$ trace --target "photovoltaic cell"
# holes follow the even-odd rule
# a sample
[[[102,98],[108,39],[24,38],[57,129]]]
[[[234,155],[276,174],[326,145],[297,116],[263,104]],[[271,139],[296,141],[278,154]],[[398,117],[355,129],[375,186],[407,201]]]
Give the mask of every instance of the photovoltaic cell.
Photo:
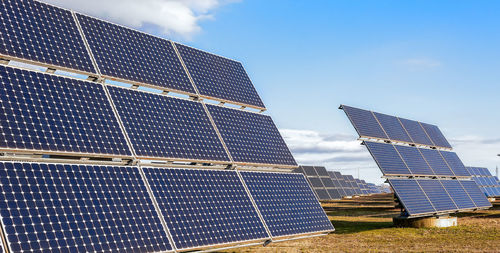
[[[296,173],[247,172],[239,172],[253,197],[273,237],[277,237],[319,232],[333,231],[334,229],[323,209],[312,191],[304,176]]]
[[[451,146],[440,130],[437,126],[425,123],[420,123],[432,141],[436,146],[443,147],[451,148]]]
[[[440,154],[438,150],[431,149],[427,149],[419,148],[420,151],[425,159],[432,169],[436,175],[443,176],[454,176],[453,172],[452,172],[443,158]]]
[[[288,165],[295,166],[297,165],[292,155],[270,116],[234,109],[226,108],[219,106],[211,105],[207,105],[209,111],[232,157],[235,162],[280,165]]]
[[[331,188],[335,187],[331,179],[329,178],[331,177],[326,178],[322,178],[324,177],[320,178],[323,184],[326,188]]]
[[[450,197],[445,189],[441,184],[439,180],[426,180],[422,179],[417,181],[420,186],[425,193],[425,194],[430,200],[432,204],[437,211],[449,211],[458,210],[458,208]]]
[[[435,210],[431,203],[425,196],[423,191],[415,179],[388,179],[389,182],[395,193],[409,215],[416,215],[430,213],[434,213]]]
[[[423,128],[421,126],[419,122],[402,118],[398,118],[414,143],[426,145],[430,146],[434,146],[434,145],[427,135]]]
[[[376,118],[391,140],[395,140],[407,142],[412,142],[412,141],[405,130],[402,126],[398,119],[396,117],[388,115],[375,112],[374,113],[374,114]]]
[[[171,90],[186,92],[194,94],[195,91],[171,43],[167,40],[162,39],[124,27],[83,15],[77,14],[78,19],[98,66],[102,74],[111,77],[157,86]]]
[[[330,199],[340,199],[342,198],[342,194],[341,196],[339,189],[329,189],[327,190],[330,197]]]
[[[172,249],[165,231],[162,226],[138,169],[133,167],[45,164],[0,162],[0,212],[2,223],[11,252],[147,252],[168,251]]]
[[[380,168],[384,174],[399,175],[412,175],[392,144],[388,144],[382,143],[365,141],[364,143],[377,163]]]
[[[143,157],[166,158],[211,161],[230,161],[201,103],[167,96],[112,86],[108,86],[110,94],[137,155]]]
[[[452,152],[444,151],[439,151],[447,163],[451,168],[453,172],[456,176],[462,176],[471,177],[470,173],[466,170],[464,165],[459,158],[456,153]]]
[[[319,200],[329,200],[330,198],[330,197],[326,189],[322,188],[318,189],[314,189],[314,191],[315,191],[317,195]]]
[[[314,167],[312,166],[299,166],[304,170],[305,174],[305,175],[310,176],[318,176],[316,171]]]
[[[77,70],[90,73],[96,73],[77,26],[70,11],[59,8],[36,1],[30,0],[18,1],[20,0],[2,0],[0,6],[0,54],[43,63]]]
[[[0,119],[0,147],[8,149],[82,153],[89,154],[130,156],[131,154],[110,103],[101,84],[94,83],[47,74],[8,67],[0,66],[0,109],[2,117]]]
[[[143,168],[145,175],[173,238],[174,243],[178,249],[185,249],[229,243],[258,240],[268,238],[266,231],[236,171],[216,170],[205,170],[166,168]]]
[[[236,102],[261,108],[265,108],[263,103],[241,63],[180,44],[176,43],[176,46],[200,94],[206,96]]]
[[[410,170],[411,173],[415,175],[434,175],[434,173],[425,160],[422,155],[416,147],[404,146],[398,145],[394,146],[399,153]]]
[[[362,137],[375,137],[384,139],[388,139],[388,136],[386,135],[378,122],[371,112],[366,110],[356,108],[344,105],[342,105],[342,108],[348,117],[358,133]]]
[[[481,191],[475,181],[469,180],[460,180],[461,184],[468,194],[478,208],[490,207],[492,206],[491,204],[486,197]]]
[[[458,180],[440,180],[441,183],[445,189],[449,194],[459,209],[467,209],[474,208],[476,207],[474,203],[470,198],[467,193]]]
[[[313,188],[324,188],[324,186],[320,178],[316,177],[309,177],[308,179],[311,184]]]
[[[324,177],[329,177],[329,175],[325,167],[319,166],[314,166],[315,169],[317,174],[319,175],[317,176]]]

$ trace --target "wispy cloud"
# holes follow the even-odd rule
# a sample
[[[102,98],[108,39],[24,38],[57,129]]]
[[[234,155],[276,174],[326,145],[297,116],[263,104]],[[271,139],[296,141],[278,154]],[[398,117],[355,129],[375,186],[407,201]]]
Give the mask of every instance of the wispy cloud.
[[[441,67],[443,64],[439,61],[434,59],[428,58],[411,58],[401,61],[401,64],[407,67],[411,70],[418,70],[435,69]]]
[[[139,0],[93,0],[79,1],[57,0],[44,0],[47,2],[59,6],[102,18],[110,21],[140,29],[146,26],[152,26],[158,29],[160,33],[170,36],[180,36],[187,39],[191,38],[193,35],[201,31],[200,21],[214,18],[215,11],[222,5],[233,2],[237,2],[239,0]]]

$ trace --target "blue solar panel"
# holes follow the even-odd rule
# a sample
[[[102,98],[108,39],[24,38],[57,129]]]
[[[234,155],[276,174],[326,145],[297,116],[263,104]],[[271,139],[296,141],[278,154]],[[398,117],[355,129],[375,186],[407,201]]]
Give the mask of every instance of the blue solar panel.
[[[300,166],[300,168],[302,168],[307,176],[316,176],[318,175],[314,167],[315,166]]]
[[[186,249],[230,243],[258,240],[268,238],[265,228],[244,187],[236,171],[218,170],[206,170],[159,168],[143,168],[144,172],[174,241],[177,249]]]
[[[441,183],[445,189],[449,194],[459,209],[467,209],[474,208],[476,207],[474,203],[468,195],[458,180],[440,180]]]
[[[0,121],[0,148],[20,150],[33,150],[51,152],[64,152],[105,155],[120,155],[127,156],[131,155],[124,136],[115,117],[110,103],[101,84],[94,83],[8,67],[0,66],[0,110],[2,111]]]
[[[101,73],[106,76],[152,85],[168,89],[195,94],[195,91],[171,43],[167,40],[162,39],[124,27],[100,20],[79,14],[76,14]]]
[[[425,149],[421,148],[419,149],[423,156],[431,167],[435,174],[441,176],[454,176],[453,172],[450,169],[439,152],[438,150],[430,149]]]
[[[319,203],[303,175],[295,173],[248,172],[239,172],[244,180],[264,219],[273,237],[287,236],[310,233],[333,231],[334,229],[323,209]]]
[[[405,164],[392,144],[388,144],[382,143],[365,141],[364,143],[377,163],[379,167],[385,175],[411,175],[411,173]]]
[[[77,26],[70,11],[59,8],[36,1],[28,0],[21,1],[17,0],[1,0],[0,17],[0,54],[3,55],[24,59],[81,71],[89,73],[96,73]]]
[[[138,169],[134,167],[72,165],[1,162],[0,167],[0,213],[4,230],[11,252],[151,252],[166,251],[172,249],[165,231],[162,226]]]
[[[471,176],[469,172],[465,169],[465,167],[459,158],[456,153],[452,152],[444,151],[440,151],[441,154],[447,163],[451,168],[453,172],[456,176],[464,176],[469,177]]]
[[[327,189],[329,196],[330,194],[330,199],[341,199],[342,197],[341,193],[340,193],[339,189]]]
[[[431,202],[434,207],[438,212],[443,211],[451,211],[458,210],[458,208],[448,193],[445,189],[441,184],[439,180],[434,180],[430,179],[428,180],[422,179],[417,181],[424,192]]]
[[[424,130],[421,126],[419,122],[402,118],[398,118],[414,143],[427,145],[431,146],[435,146],[434,145],[427,135]]]
[[[326,189],[322,188],[314,188],[313,190],[315,191],[319,200],[330,200],[330,197]]]
[[[395,145],[396,150],[398,151],[400,155],[403,159],[413,175],[434,175],[434,173],[425,160],[422,155],[416,147],[404,146]]]
[[[319,166],[314,166],[314,170],[315,169],[318,176],[323,177],[329,177],[329,175],[325,167]]]
[[[263,103],[241,63],[222,57],[186,46],[176,43],[176,46],[197,88],[201,95],[211,98],[222,99],[227,101],[231,101],[261,108],[265,108]]]
[[[360,137],[373,137],[385,139],[388,139],[388,136],[384,132],[380,125],[374,116],[371,111],[365,110],[344,105],[342,105],[342,108],[348,117],[358,133]]]
[[[491,204],[486,197],[481,191],[475,181],[469,180],[460,180],[460,182],[470,197],[478,208],[490,207],[492,206]]]
[[[396,117],[374,112],[374,114],[376,118],[379,122],[382,127],[387,134],[390,139],[393,140],[408,142],[412,142],[406,131],[402,126],[398,119]]]
[[[436,212],[434,208],[429,200],[425,195],[423,191],[419,185],[416,180],[410,179],[388,179],[388,180],[396,195],[410,216],[415,215],[431,213],[435,213]]]
[[[434,125],[424,123],[420,123],[421,125],[432,141],[436,146],[443,147],[451,148],[451,146],[438,127]]]
[[[211,105],[207,105],[209,111],[234,161],[240,163],[247,163],[281,165],[288,165],[295,166],[297,165],[292,155],[270,116],[234,109],[226,108],[219,106]]]
[[[137,155],[143,157],[195,160],[210,161],[230,161],[201,103],[167,96],[112,86],[108,86],[110,94]]]

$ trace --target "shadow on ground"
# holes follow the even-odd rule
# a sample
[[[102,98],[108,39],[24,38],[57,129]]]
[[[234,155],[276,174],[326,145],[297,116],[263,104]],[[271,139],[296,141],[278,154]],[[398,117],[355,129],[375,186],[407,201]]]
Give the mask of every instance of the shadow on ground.
[[[389,228],[393,226],[393,225],[392,221],[388,222],[378,222],[356,221],[334,220],[331,221],[335,228],[335,232],[333,233],[340,234],[350,234],[357,233],[365,231],[380,229]]]

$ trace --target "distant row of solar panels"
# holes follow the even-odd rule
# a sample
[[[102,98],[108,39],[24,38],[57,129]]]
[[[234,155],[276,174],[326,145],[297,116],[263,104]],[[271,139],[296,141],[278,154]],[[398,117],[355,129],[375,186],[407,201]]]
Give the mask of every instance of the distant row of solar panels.
[[[0,6],[0,57],[12,60],[16,60],[69,71],[152,87],[159,89],[208,98],[261,109],[265,107],[241,63],[131,29],[33,0],[3,0]]]
[[[488,169],[487,168],[479,167],[466,167],[472,176],[472,178],[478,185],[483,192],[487,197],[500,197],[500,182],[498,178],[498,177],[492,175]]]
[[[425,123],[397,117],[370,111],[344,105],[341,105],[340,109],[343,109],[361,138],[372,138],[419,145],[429,146],[433,147],[452,148],[451,146],[440,130],[437,126]]]
[[[257,172],[226,170],[163,168],[128,166],[76,165],[66,164],[11,162],[0,162],[0,216],[5,236],[10,252],[46,251],[55,252],[148,252],[187,251],[212,247],[224,247],[234,244],[262,243],[270,239],[277,241],[292,237],[331,232],[334,228],[316,198],[304,176],[295,173]]]
[[[103,84],[0,65],[0,102],[3,112],[0,121],[0,150],[24,152],[28,151],[55,154],[75,154],[105,157],[135,157],[142,159],[200,161],[205,162],[228,163],[232,161],[241,165],[253,164],[271,166],[278,165],[295,167],[296,163],[273,121],[269,116],[256,113],[213,105],[207,105],[201,102],[133,89]],[[130,141],[131,147],[127,146],[127,137]],[[123,132],[119,123],[123,123]],[[113,106],[117,112],[115,116]]]
[[[370,188],[368,184],[363,180],[356,179],[350,175],[343,175],[339,172],[327,171],[325,167],[321,166],[301,166],[293,171],[294,172],[304,174],[311,185],[319,200],[332,200],[350,196],[359,196],[380,193],[378,189],[374,188]]]
[[[424,216],[487,208],[492,206],[481,192],[475,181],[470,180],[471,175],[457,155],[453,152],[435,149],[437,147],[452,148],[437,126],[378,113],[343,105],[339,109],[343,109],[361,138],[384,140],[384,142],[363,139],[363,143],[367,148],[385,177],[387,178],[397,198],[404,208],[404,216]]]

